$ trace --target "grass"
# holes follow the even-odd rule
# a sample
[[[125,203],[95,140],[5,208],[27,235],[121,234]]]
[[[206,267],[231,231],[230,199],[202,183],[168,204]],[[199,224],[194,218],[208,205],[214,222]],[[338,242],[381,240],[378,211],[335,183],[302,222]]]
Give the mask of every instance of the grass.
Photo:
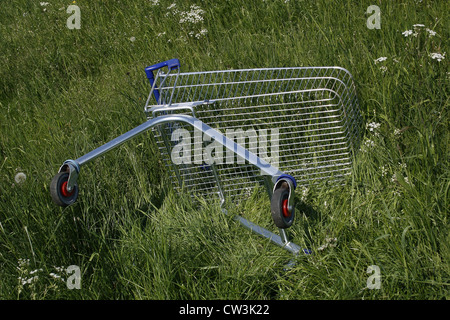
[[[434,299],[449,299],[450,269],[448,134],[449,98],[449,65],[447,55],[439,63],[430,53],[448,54],[449,19],[446,1],[259,1],[197,1],[203,20],[179,24],[182,13],[191,11],[191,1],[178,0],[170,10],[171,1],[77,1],[81,14],[81,30],[66,28],[68,1],[52,1],[46,6],[21,0],[3,4],[0,33],[0,299]],[[306,202],[290,232],[297,244],[312,249],[313,255],[298,256],[295,266],[286,272],[283,267],[291,255],[240,227],[232,218],[237,213],[272,229],[266,194],[257,192],[240,206],[231,206],[229,216],[223,215],[217,202],[200,199],[193,203],[187,195],[175,195],[168,184],[151,136],[146,133],[83,168],[79,181],[81,192],[77,204],[61,210],[50,201],[49,182],[64,160],[80,156],[145,121],[142,110],[150,88],[143,72],[146,66],[172,58],[180,58],[183,72],[236,68],[337,65],[348,69],[355,78],[362,113],[368,126],[350,178],[344,186],[313,186],[296,192]],[[81,268],[81,290],[70,290],[56,275],[68,278],[61,270],[75,264]],[[366,9],[376,3],[381,9],[381,29],[368,30]],[[381,289],[369,289],[367,269],[374,264],[381,269]],[[15,182],[18,172],[26,174],[26,181]],[[403,36],[404,30],[415,30],[417,35]],[[431,37],[426,27],[438,33]],[[28,280],[39,275],[23,285],[19,277]],[[388,59],[375,63],[379,57]]]

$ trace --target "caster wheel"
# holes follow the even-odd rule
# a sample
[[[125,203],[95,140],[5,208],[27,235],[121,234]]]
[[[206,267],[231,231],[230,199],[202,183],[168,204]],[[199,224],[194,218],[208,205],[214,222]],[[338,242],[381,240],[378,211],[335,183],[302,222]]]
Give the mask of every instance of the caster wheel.
[[[64,207],[71,205],[75,202],[78,196],[78,188],[77,184],[74,185],[73,190],[69,192],[67,189],[67,184],[69,176],[69,173],[65,172],[61,172],[54,176],[51,182],[50,187],[50,191],[52,199],[57,205]]]
[[[273,192],[271,203],[271,209],[272,217],[276,226],[283,229],[287,228],[291,226],[294,220],[294,207],[290,212],[288,208],[289,188],[284,187],[280,187]]]

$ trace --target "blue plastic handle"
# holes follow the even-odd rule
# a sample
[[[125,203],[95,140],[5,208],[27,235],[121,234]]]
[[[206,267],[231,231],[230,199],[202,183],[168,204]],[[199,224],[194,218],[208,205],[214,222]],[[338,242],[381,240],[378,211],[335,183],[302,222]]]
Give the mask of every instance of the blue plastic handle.
[[[145,70],[147,76],[150,82],[150,84],[153,88],[154,82],[154,76],[153,71],[166,67],[168,68],[169,72],[173,70],[177,69],[180,67],[180,63],[178,59],[173,59],[158,63],[154,65],[146,67]],[[160,96],[159,91],[155,85],[155,87],[153,91],[153,93],[158,103],[159,101]]]

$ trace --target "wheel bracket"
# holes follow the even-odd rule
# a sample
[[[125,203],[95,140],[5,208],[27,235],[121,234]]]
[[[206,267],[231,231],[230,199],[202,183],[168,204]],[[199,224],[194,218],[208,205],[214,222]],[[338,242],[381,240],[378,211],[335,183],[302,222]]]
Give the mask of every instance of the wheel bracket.
[[[278,189],[283,187],[287,187],[289,190],[289,194],[287,206],[287,207],[290,213],[291,212],[295,205],[295,201],[294,192],[296,185],[295,179],[291,176],[286,174],[282,174],[284,175],[279,176],[275,184],[274,185],[273,192]]]
[[[69,176],[66,188],[68,192],[71,192],[76,184],[78,177],[80,169],[80,168],[79,164],[74,160],[70,160],[70,159],[65,161],[61,167],[60,166],[59,172],[68,172]]]

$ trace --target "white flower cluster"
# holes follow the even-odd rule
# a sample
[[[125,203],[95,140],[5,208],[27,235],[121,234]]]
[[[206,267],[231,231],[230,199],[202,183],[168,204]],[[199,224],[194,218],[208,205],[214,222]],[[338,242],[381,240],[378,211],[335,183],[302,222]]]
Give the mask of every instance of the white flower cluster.
[[[379,168],[381,172],[381,176],[383,177],[387,176],[388,172],[388,170],[387,166],[383,165],[379,167]]]
[[[414,24],[413,27],[414,30],[407,30],[401,33],[405,36],[403,37],[407,37],[411,35],[415,37],[417,37],[419,34],[421,32],[419,31],[424,29],[428,34],[429,38],[430,37],[436,36],[437,33],[435,31],[428,28],[425,28],[425,25],[421,24]]]
[[[372,137],[366,137],[360,149],[363,152],[368,152],[373,149],[376,145],[376,143],[372,138]],[[366,124],[366,128],[372,135],[373,133],[373,137],[377,137],[379,136],[379,129],[381,126],[381,124],[376,122],[371,122]]]
[[[196,24],[203,21],[203,17],[202,15],[206,12],[198,6],[194,4],[190,6],[190,11],[183,12],[185,11],[180,12],[181,17],[179,21],[180,24],[188,22],[189,23]]]
[[[188,37],[193,38],[199,39],[205,36],[209,31],[205,28],[201,28],[199,31],[199,26],[204,20],[203,16],[205,12],[199,5],[191,4],[188,11],[183,11],[179,10],[175,2],[167,7],[167,11],[164,17],[168,17],[172,16],[178,18],[178,24],[180,25],[181,29],[187,32]],[[157,35],[158,38],[164,36],[167,32],[162,32]],[[186,37],[182,36],[178,39],[186,42]],[[167,42],[171,42],[170,38]]]
[[[381,124],[379,123],[373,122],[366,124],[366,128],[368,128],[368,130],[372,132],[377,133],[377,130],[380,128]]]
[[[204,29],[201,29],[199,33],[195,34],[195,37],[198,39],[202,36],[206,35],[208,32],[208,30],[203,28]]]
[[[306,187],[302,187],[301,201],[305,202],[308,196],[309,190],[310,189]]]
[[[39,277],[36,273],[37,273],[44,270],[40,269],[36,269],[31,271],[28,271],[30,264],[30,259],[25,259],[19,258],[18,263],[18,267],[16,268],[20,271],[20,276],[18,278],[19,281],[22,286],[29,284],[35,283]]]
[[[326,238],[325,240],[325,244],[322,245],[316,250],[321,251],[322,251],[328,247],[336,247],[337,238]]]
[[[430,53],[429,56],[433,59],[438,61],[439,62],[440,62],[445,59],[445,53],[446,55],[445,51],[444,54],[436,53]]]
[[[380,62],[382,62],[388,59],[386,58],[388,57],[381,57],[374,60],[375,65],[376,64]]]
[[[387,57],[381,57],[374,60],[375,65],[376,64],[381,63],[379,62],[383,62],[387,60]],[[386,66],[382,65],[384,66],[380,66],[380,69],[382,73],[384,73],[388,70]]]
[[[21,286],[30,285],[36,283],[39,278],[39,273],[42,273],[44,270],[41,268],[30,271],[30,259],[26,259],[18,258],[18,265],[17,270],[18,268],[19,274],[18,279]],[[63,281],[66,281],[59,274],[51,272],[49,275],[51,278]],[[64,267],[54,267],[55,271],[59,273],[62,273],[66,272]]]
[[[413,31],[411,30],[407,30],[401,33],[406,37],[408,37],[408,36],[413,34]]]
[[[43,10],[43,12],[46,12],[47,11],[47,7],[46,9],[45,7],[49,5],[51,3],[45,2],[40,2],[40,6],[43,7],[44,7]]]

